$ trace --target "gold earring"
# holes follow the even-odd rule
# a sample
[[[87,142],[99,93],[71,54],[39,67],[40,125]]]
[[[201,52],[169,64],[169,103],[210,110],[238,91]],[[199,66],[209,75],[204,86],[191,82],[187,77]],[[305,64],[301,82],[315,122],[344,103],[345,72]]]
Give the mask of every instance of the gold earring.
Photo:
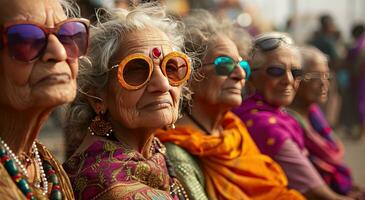
[[[100,113],[96,115],[90,124],[88,128],[89,131],[91,135],[101,136],[105,137],[103,136],[109,137],[112,133],[113,131],[111,122],[107,121],[105,118],[105,111],[100,111]]]

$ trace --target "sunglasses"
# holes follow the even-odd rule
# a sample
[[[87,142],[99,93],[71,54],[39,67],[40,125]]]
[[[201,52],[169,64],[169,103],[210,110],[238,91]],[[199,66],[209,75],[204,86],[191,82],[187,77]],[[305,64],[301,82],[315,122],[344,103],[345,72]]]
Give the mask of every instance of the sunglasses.
[[[279,47],[282,42],[288,44],[293,44],[293,42],[290,38],[284,37],[271,37],[267,38],[263,37],[265,38],[257,39],[254,43],[254,47],[258,48],[264,51],[270,51],[275,49]]]
[[[329,72],[322,73],[320,72],[312,72],[310,73],[305,73],[303,76],[303,80],[307,82],[312,80],[315,81],[320,81],[318,80],[324,81],[328,81],[332,80],[333,76],[333,74]]]
[[[254,69],[251,71],[256,71],[260,70],[265,69],[266,74],[267,74],[272,77],[277,78],[281,77],[285,75],[287,71],[285,68],[275,66],[271,66],[271,67],[264,68],[260,68]],[[295,80],[302,80],[303,76],[303,70],[301,69],[292,69],[290,70],[292,75]]]
[[[115,65],[111,68],[118,68],[118,73],[117,77],[119,82],[122,87],[128,90],[136,90],[146,85],[151,78],[152,73],[154,68],[154,64],[152,59],[144,54],[137,53],[129,55],[122,60],[119,65]],[[179,52],[172,52],[166,55],[165,55],[161,63],[161,69],[163,73],[167,78],[171,86],[178,86],[182,84],[188,80],[190,76],[191,72],[191,66],[190,61],[187,55],[183,53]]]
[[[62,44],[66,51],[68,58],[77,58],[85,54],[88,46],[89,32],[89,22],[87,19],[76,18],[72,19],[68,19],[59,23],[53,28],[49,28],[37,23],[33,23],[28,21],[19,21],[10,23],[6,23],[1,27],[0,32],[2,36],[1,47],[7,48],[9,56],[17,60],[25,62],[31,62],[43,55],[48,43],[48,38],[50,34],[54,34]]]
[[[222,76],[227,76],[231,74],[234,70],[237,64],[244,70],[246,75],[245,78],[247,81],[251,73],[251,70],[249,64],[246,60],[242,60],[238,61],[238,63],[230,57],[224,56],[220,56],[216,58],[213,63],[209,63],[205,65],[209,65],[213,64],[215,67],[215,71],[217,75]]]

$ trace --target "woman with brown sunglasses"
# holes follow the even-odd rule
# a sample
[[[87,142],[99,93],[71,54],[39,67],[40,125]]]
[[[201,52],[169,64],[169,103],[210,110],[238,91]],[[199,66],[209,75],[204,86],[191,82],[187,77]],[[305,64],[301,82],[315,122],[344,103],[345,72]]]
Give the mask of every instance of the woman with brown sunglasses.
[[[54,109],[58,106],[72,101],[76,95],[76,78],[78,70],[78,58],[86,52],[88,41],[88,20],[77,18],[69,18],[74,12],[71,4],[62,0],[5,0],[0,3],[1,14],[0,19],[0,87],[2,92],[0,99],[0,199],[4,200],[15,199],[19,200],[32,199],[74,199],[70,182],[62,167],[45,146],[39,143],[36,139],[42,126]]]
[[[299,50],[290,37],[282,33],[273,32],[263,34],[256,37],[254,41],[254,47],[251,52],[250,62],[252,66],[252,75],[249,81],[255,90],[252,95],[245,100],[240,107],[233,111],[245,122],[252,137],[263,154],[267,154],[280,164],[288,177],[289,187],[297,190],[304,194],[308,199],[324,199],[328,200],[341,199],[350,199],[334,193],[324,182],[310,161],[302,130],[297,121],[286,112],[285,107],[292,103],[300,83],[303,78],[301,58]]]
[[[107,199],[111,200],[128,199],[184,199],[188,196],[177,180],[165,156],[165,148],[153,134],[156,129],[168,126],[173,126],[177,118],[184,86],[189,78],[191,71],[190,60],[187,55],[181,52],[183,41],[182,33],[184,29],[179,22],[167,17],[163,8],[152,4],[142,4],[130,11],[122,9],[108,10],[101,10],[102,16],[97,13],[98,22],[91,30],[90,48],[85,60],[81,64],[79,78],[79,93],[76,101],[71,104],[66,121],[69,147],[71,157],[64,164],[65,169],[71,179],[76,199]]]

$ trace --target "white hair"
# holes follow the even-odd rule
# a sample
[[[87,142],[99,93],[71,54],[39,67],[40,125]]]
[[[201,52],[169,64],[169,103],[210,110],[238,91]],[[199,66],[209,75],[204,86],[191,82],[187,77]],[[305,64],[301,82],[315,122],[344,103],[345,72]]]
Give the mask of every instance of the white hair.
[[[67,112],[66,130],[67,138],[73,144],[69,143],[69,153],[76,149],[76,147],[83,138],[92,119],[96,114],[85,97],[90,89],[97,91],[101,91],[105,89],[109,78],[108,73],[111,67],[111,61],[117,52],[122,48],[120,45],[127,35],[137,30],[142,30],[149,27],[157,28],[166,34],[173,46],[173,50],[181,50],[183,46],[183,24],[173,19],[166,16],[165,8],[152,3],[147,3],[139,5],[131,11],[119,8],[113,9],[102,9],[97,11],[97,24],[91,28],[91,32],[90,43],[87,55],[80,61],[80,66],[78,78],[78,85],[79,91],[75,100],[70,106]]]

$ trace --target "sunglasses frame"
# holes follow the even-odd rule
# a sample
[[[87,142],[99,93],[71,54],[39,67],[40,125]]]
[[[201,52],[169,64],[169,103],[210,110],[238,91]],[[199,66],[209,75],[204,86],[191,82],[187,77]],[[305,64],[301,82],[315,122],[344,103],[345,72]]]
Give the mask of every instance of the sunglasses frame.
[[[257,68],[250,70],[253,72],[257,71],[261,71],[264,70],[267,75],[273,78],[282,78],[288,70],[280,67],[269,66],[267,67],[261,68]],[[269,69],[271,68],[279,68],[284,70],[285,71],[282,75],[278,76],[275,76],[269,73],[268,70]],[[295,70],[295,69],[291,69],[290,72],[294,80],[301,80],[299,81],[303,80],[303,71],[302,69],[298,69],[302,71],[302,75],[295,77],[293,73],[293,70]]]
[[[303,74],[303,81],[308,82],[310,82],[314,80],[329,81],[330,81],[334,78],[334,74],[331,72],[322,73],[320,72],[308,72]],[[308,79],[308,75],[311,76],[315,75],[313,74],[317,74],[321,76],[320,78],[309,77]],[[324,76],[328,76],[327,78]]]
[[[154,64],[152,59],[148,56],[144,54],[140,53],[134,53],[136,54],[131,54],[126,57],[118,64],[113,66],[112,68],[118,68],[118,72],[117,75],[118,81],[122,87],[128,90],[137,90],[141,88],[149,82],[151,78],[153,71]],[[170,53],[164,56],[160,65],[160,67],[164,75],[168,80],[170,85],[173,86],[179,86],[190,78],[191,70],[191,65],[189,57],[185,54],[181,52],[170,52]],[[148,63],[149,67],[149,73],[146,80],[142,83],[140,85],[136,85],[136,86],[128,84],[125,80],[123,76],[123,74],[126,64],[135,59],[142,59]],[[167,62],[174,57],[178,57],[182,58],[186,61],[187,67],[187,71],[185,76],[182,80],[178,81],[173,81],[168,78],[166,68]]]
[[[251,70],[252,72],[249,62],[246,60],[244,60],[242,59],[237,62],[232,58],[228,56],[219,56],[215,58],[213,63],[207,63],[203,65],[214,65],[215,69],[215,73],[219,76],[229,76],[230,74],[225,75],[219,74],[217,73],[217,69],[218,65],[216,65],[216,61],[218,58],[222,58],[222,57],[231,59],[233,61],[234,65],[239,65],[241,69],[243,69],[245,73],[245,80],[248,80],[251,74]],[[242,61],[245,61],[247,63],[248,67],[247,72],[246,69],[242,68],[240,64],[238,64]],[[232,73],[234,69],[233,69],[231,73]]]
[[[86,48],[89,44],[89,32],[90,22],[88,19],[82,18],[69,18],[58,23],[52,28],[45,27],[44,24],[42,24],[35,22],[24,20],[18,20],[4,23],[0,28],[1,39],[0,48],[7,48],[9,56],[14,59],[23,62],[31,62],[38,59],[40,57],[41,57],[44,52],[44,51],[48,44],[48,38],[50,34],[52,34],[56,36],[59,41],[57,34],[60,29],[65,23],[74,22],[80,22],[84,24],[86,28],[87,34]],[[18,59],[11,55],[10,54],[9,50],[7,34],[7,30],[11,27],[17,25],[22,25],[20,24],[27,25],[33,25],[41,29],[45,34],[45,47],[38,52],[37,56],[32,59],[28,61],[23,61]],[[87,47],[84,52],[79,57],[86,54],[87,50]],[[59,42],[63,45],[61,41]]]

